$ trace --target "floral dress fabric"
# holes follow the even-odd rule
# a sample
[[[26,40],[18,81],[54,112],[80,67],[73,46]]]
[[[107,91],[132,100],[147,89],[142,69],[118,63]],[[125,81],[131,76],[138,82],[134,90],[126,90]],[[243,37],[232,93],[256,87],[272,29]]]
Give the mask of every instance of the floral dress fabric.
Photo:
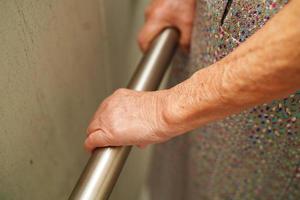
[[[284,99],[274,101],[268,104],[260,105],[239,114],[233,115],[221,121],[209,124],[192,132],[176,138],[166,143],[155,145],[154,153],[148,181],[151,199],[156,200],[284,200],[300,200],[300,91]],[[188,56],[179,55],[175,58],[175,62],[171,74],[170,86],[179,83],[201,68],[206,67],[222,58],[232,51],[262,26],[287,3],[287,1],[273,0],[234,0],[230,1],[222,0],[198,0],[195,17],[191,51]]]

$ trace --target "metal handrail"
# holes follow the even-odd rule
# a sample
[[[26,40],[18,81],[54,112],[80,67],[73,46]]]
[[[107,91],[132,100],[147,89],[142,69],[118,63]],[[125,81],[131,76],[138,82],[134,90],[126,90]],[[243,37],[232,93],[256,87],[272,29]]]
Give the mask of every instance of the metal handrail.
[[[68,200],[103,200],[108,199],[128,156],[132,146],[125,146],[123,147],[118,147],[98,148],[94,150],[81,176],[71,194]],[[160,33],[151,45],[149,49],[145,54],[139,64],[128,86],[129,89],[140,91],[149,91],[157,89],[170,62],[175,51],[179,38],[179,32],[173,28],[167,28]]]

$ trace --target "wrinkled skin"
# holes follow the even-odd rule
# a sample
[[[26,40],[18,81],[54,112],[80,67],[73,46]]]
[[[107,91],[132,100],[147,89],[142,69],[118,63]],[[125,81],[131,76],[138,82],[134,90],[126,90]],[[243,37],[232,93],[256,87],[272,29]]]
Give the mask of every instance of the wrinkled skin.
[[[103,146],[136,145],[144,148],[147,144],[158,143],[168,140],[171,136],[171,132],[178,132],[175,127],[166,122],[163,112],[167,112],[165,108],[165,101],[168,91],[152,92],[137,92],[125,89],[119,89],[102,102],[88,128],[87,133],[88,136],[85,142],[86,149],[91,150],[96,147]],[[176,27],[180,32],[180,45],[183,50],[188,51],[190,45],[191,33],[195,8],[195,0],[185,0],[183,5],[182,0],[153,0],[147,8],[145,12],[145,23],[140,32],[138,38],[138,42],[142,51],[147,51],[151,42],[160,31],[167,27]]]
[[[188,79],[170,89],[153,92],[140,92],[124,89],[120,89],[102,102],[90,124],[87,131],[88,135],[84,146],[91,151],[96,147],[128,145],[137,145],[141,147],[149,144],[162,142],[208,123],[221,119],[232,114],[240,112],[251,107],[285,97],[300,89],[300,25],[299,21],[300,15],[300,0],[291,0],[286,6],[273,17],[266,24],[231,53],[216,63],[199,70]],[[147,10],[147,20],[139,39],[142,49],[146,50],[150,42],[157,33],[166,26],[175,25],[182,31],[181,38],[181,45],[186,48],[189,46],[191,24],[189,15],[183,13],[193,13],[193,1],[173,0],[154,0]],[[184,19],[178,19],[181,15]]]
[[[138,145],[140,147],[144,147],[148,144],[163,142],[171,137],[170,130],[171,130],[164,118],[165,104],[164,100],[167,94],[167,91],[151,92],[141,92],[125,89],[120,89],[116,91],[109,97],[103,101],[94,116],[87,130],[88,137],[85,143],[85,146],[89,151],[98,146]]]

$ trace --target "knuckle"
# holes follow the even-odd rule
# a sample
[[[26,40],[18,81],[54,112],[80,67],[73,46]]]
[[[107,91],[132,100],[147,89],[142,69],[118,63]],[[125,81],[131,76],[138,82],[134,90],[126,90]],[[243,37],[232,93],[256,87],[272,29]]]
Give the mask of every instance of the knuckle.
[[[151,6],[149,7],[147,7],[144,14],[146,20],[148,20],[152,18],[155,18],[161,16],[165,16],[166,12],[166,10],[161,8],[154,8]]]
[[[152,8],[150,6],[146,8],[144,14],[144,16],[146,19],[149,18],[150,14],[151,14]]]
[[[170,14],[168,10],[158,8],[156,9],[149,9],[149,11],[146,11],[145,16],[147,22],[151,22],[154,23],[158,21],[161,21],[165,19],[170,18]]]
[[[119,90],[118,88],[118,92],[121,94],[126,94],[128,90],[124,88],[120,88]]]
[[[113,93],[117,95],[122,95],[127,94],[127,89],[123,88],[119,88],[121,89],[118,89]]]
[[[100,106],[100,110],[102,110],[106,108],[109,104],[109,99],[107,98],[103,100]]]
[[[167,19],[170,18],[171,15],[169,11],[168,10],[160,9],[155,9],[157,10],[153,11],[151,16],[156,19],[160,21],[163,19]]]

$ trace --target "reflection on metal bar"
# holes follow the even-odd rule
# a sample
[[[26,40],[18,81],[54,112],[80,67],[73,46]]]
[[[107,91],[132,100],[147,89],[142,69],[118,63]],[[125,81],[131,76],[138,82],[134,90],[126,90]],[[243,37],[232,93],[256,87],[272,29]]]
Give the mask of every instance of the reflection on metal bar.
[[[108,198],[116,182],[131,149],[131,146],[126,146],[124,147],[120,147],[98,148],[94,151],[69,198],[71,200],[104,200]],[[156,38],[140,62],[128,86],[129,89],[140,91],[149,91],[157,89],[170,62],[175,51],[179,38],[179,32],[173,28],[167,28]]]

